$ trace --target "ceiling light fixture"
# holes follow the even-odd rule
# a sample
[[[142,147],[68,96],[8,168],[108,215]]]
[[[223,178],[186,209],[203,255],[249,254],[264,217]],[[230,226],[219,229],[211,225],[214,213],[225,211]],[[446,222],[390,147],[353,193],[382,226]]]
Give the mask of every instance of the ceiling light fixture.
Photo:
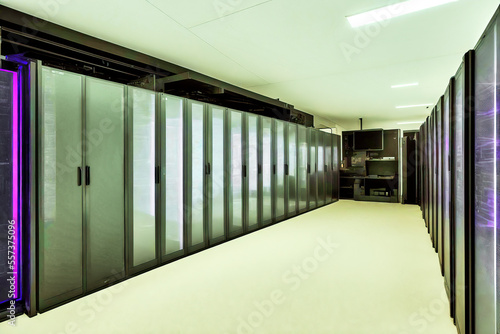
[[[418,121],[416,122],[401,122],[396,124],[401,125],[416,124],[421,124],[424,122],[422,121]]]
[[[353,28],[387,20],[404,15],[423,10],[445,4],[458,1],[459,0],[410,0],[387,6],[359,14],[348,16],[347,19]]]
[[[416,105],[411,105],[401,106],[397,106],[396,109],[415,108],[413,107],[424,107],[434,105],[432,104],[420,104]]]
[[[418,83],[411,83],[409,84],[394,85],[390,87],[392,88],[400,88],[413,86],[417,86],[420,84]]]

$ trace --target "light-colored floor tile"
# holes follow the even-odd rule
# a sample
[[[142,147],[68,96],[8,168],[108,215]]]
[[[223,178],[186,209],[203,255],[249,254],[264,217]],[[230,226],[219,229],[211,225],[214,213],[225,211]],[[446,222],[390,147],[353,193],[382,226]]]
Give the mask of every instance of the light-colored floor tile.
[[[128,333],[258,334],[262,333],[409,334],[415,333],[438,334],[456,334],[456,329],[449,315],[449,309],[437,256],[433,249],[418,207],[396,204],[341,201],[178,261],[32,318],[18,317],[17,328],[12,328],[5,323],[0,324],[0,333],[60,334],[87,333],[97,334]]]

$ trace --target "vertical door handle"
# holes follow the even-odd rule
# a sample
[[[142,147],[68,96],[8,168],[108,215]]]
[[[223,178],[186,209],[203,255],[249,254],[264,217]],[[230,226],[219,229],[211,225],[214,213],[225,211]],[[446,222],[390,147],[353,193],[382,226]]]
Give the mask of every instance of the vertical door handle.
[[[310,174],[311,172],[311,168],[309,163],[307,166],[307,173]]]
[[[211,173],[211,165],[209,162],[207,166],[208,168],[208,175],[212,174]]]
[[[259,163],[258,168],[258,174],[262,174],[262,167]]]
[[[77,185],[80,186],[82,185],[82,178],[81,180],[82,175],[82,171],[81,167],[78,167],[77,170]]]
[[[273,174],[276,175],[276,166],[274,163],[273,168]]]
[[[158,184],[160,183],[160,166],[156,166],[155,171],[155,183]]]
[[[85,179],[86,185],[90,185],[90,168],[91,167],[87,166],[85,168]]]
[[[246,165],[243,165],[242,168],[242,174],[245,179],[247,176]]]
[[[285,164],[285,175],[289,175],[289,168],[288,164]]]

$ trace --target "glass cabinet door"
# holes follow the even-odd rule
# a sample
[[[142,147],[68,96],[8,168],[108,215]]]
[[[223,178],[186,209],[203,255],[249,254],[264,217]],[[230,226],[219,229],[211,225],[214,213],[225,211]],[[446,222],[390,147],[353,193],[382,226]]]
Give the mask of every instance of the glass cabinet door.
[[[341,158],[340,154],[341,150],[340,151],[341,139],[339,135],[333,135],[333,148],[332,152],[333,156],[333,171],[332,176],[333,180],[332,187],[332,197],[333,201],[339,200],[340,195],[339,191],[340,187],[339,180],[339,171]]]
[[[272,147],[273,143],[272,138],[272,119],[265,117],[261,117],[261,141],[260,139],[262,156],[261,161],[262,166],[261,181],[262,192],[261,193],[262,223],[266,225],[272,222],[272,217]]]
[[[318,206],[321,206],[325,204],[325,157],[324,136],[322,131],[316,130],[317,146],[317,155],[318,159],[317,166],[317,170],[318,178],[317,176],[318,192]]]
[[[82,182],[83,162],[82,114],[84,77],[73,73],[43,67],[41,73],[41,95],[40,127],[44,129],[41,135],[40,150],[41,159],[40,174],[40,194],[39,245],[39,306],[42,311],[62,301],[78,296],[83,293],[83,250],[82,218],[83,186]]]
[[[163,205],[162,216],[162,233],[163,237],[162,248],[162,254],[165,260],[184,254],[184,231],[183,227],[184,213],[184,159],[183,154],[184,152],[183,131],[184,100],[178,97],[162,94],[160,98],[161,103],[162,145],[162,151],[161,174],[162,182],[162,201]]]
[[[224,150],[225,128],[225,109],[215,106],[208,106],[209,119],[209,134],[208,145],[209,143],[207,171],[209,176],[207,182],[208,195],[207,199],[211,202],[208,206],[208,217],[209,239],[211,244],[219,242],[225,239],[225,187],[224,168],[225,154]]]
[[[307,210],[308,202],[308,162],[308,150],[307,133],[307,129],[303,126],[298,126],[298,190],[299,208],[299,212],[304,212]]]
[[[287,173],[288,189],[288,207],[287,216],[290,217],[296,215],[297,211],[297,125],[288,123],[288,161],[286,175]]]
[[[230,181],[228,198],[229,208],[228,206],[229,216],[229,236],[235,236],[241,234],[243,231],[243,165],[242,129],[243,121],[242,112],[231,110],[229,112],[229,158],[229,169]]]
[[[246,135],[246,149],[245,151],[247,155],[246,160],[246,185],[247,189],[246,194],[247,228],[250,230],[257,228],[259,223],[258,218],[258,143],[258,115],[247,114]]]
[[[325,200],[326,204],[332,203],[333,183],[333,170],[332,147],[332,143],[333,135],[324,132],[323,137],[324,135],[325,158]]]
[[[273,174],[275,175],[275,190],[275,220],[278,221],[285,219],[285,150],[285,123],[282,121],[274,120],[275,132],[275,161]]]
[[[129,177],[132,181],[129,194],[129,218],[132,226],[131,231],[132,237],[131,266],[135,267],[152,261],[154,266],[156,257],[156,180],[155,176],[156,164],[156,147],[155,143],[156,137],[156,96],[155,92],[139,88],[129,87],[128,91],[129,149]]]
[[[316,208],[317,204],[317,140],[316,131],[312,129],[308,129],[310,139],[309,142],[309,209]]]
[[[186,222],[188,247],[188,251],[198,250],[205,246],[204,211],[205,206],[204,199],[204,180],[206,169],[204,158],[205,134],[205,104],[189,100],[187,102],[186,136],[185,140],[187,143],[187,159],[186,164],[187,180],[185,189],[187,204],[186,208],[187,212]]]
[[[475,51],[474,79],[475,97],[474,120],[474,145],[473,149],[474,169],[473,177],[474,191],[473,231],[473,235],[475,248],[473,265],[474,277],[473,310],[475,318],[475,334],[498,333],[499,328],[497,322],[500,316],[497,299],[500,295],[498,284],[498,259],[500,248],[498,244],[499,230],[498,224],[499,214],[499,161],[499,128],[500,74],[500,65],[498,55],[500,48],[500,20],[497,16],[490,26]]]
[[[125,86],[113,82],[87,77],[86,82],[86,169],[86,222],[87,242],[86,246],[87,254],[87,289],[92,290],[102,287],[124,276],[125,264],[125,234],[125,202],[125,173],[124,166],[125,150],[124,143],[125,135],[124,131],[125,107]]]

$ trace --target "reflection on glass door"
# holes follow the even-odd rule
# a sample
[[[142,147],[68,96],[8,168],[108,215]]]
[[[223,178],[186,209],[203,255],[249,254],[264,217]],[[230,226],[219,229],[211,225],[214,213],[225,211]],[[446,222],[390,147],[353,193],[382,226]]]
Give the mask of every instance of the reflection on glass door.
[[[246,142],[247,164],[247,168],[248,172],[246,180],[247,184],[247,196],[248,228],[252,229],[257,227],[259,222],[258,221],[258,138],[257,134],[258,128],[258,116],[251,114],[247,114],[247,138]]]
[[[128,97],[128,104],[129,130],[129,139],[131,146],[131,172],[133,181],[130,206],[132,229],[132,266],[138,266],[156,259],[156,198],[155,169],[156,165],[155,158],[155,110],[156,96],[154,92],[129,86]]]
[[[474,273],[474,300],[475,334],[497,333],[498,305],[497,299],[500,295],[498,284],[498,261],[499,249],[498,244],[499,228],[497,224],[500,216],[498,212],[499,206],[499,185],[498,172],[500,168],[499,163],[499,121],[500,117],[499,108],[500,93],[499,78],[500,24],[498,17],[488,29],[475,52],[474,86],[475,90],[474,127],[474,171],[473,178],[474,209],[472,213],[474,217],[473,234],[475,247],[473,267]]]
[[[204,177],[205,173],[204,152],[204,104],[199,102],[188,100],[187,127],[187,150],[188,154],[187,169],[187,209],[188,215],[186,220],[189,251],[196,250],[203,247],[205,243],[204,232]]]
[[[332,143],[333,135],[324,132],[323,137],[324,135],[325,158],[325,179],[326,177],[325,184],[325,200],[327,204],[332,202],[333,184],[333,170]]]
[[[309,209],[314,209],[317,205],[317,156],[316,152],[317,146],[317,140],[316,131],[312,129],[308,129],[310,139],[309,144],[309,172],[310,170],[309,179]]]
[[[184,190],[183,154],[184,150],[183,135],[183,112],[184,104],[182,98],[161,94],[161,112],[163,128],[162,131],[162,172],[163,194],[162,198],[164,206],[162,224],[164,236],[163,253],[168,258],[181,254],[184,249],[184,238],[183,223],[184,215],[183,204]]]
[[[230,158],[230,173],[231,177],[229,191],[229,234],[232,236],[237,235],[243,232],[243,171],[242,132],[242,114],[241,112],[229,110],[230,124],[229,152]]]
[[[304,212],[307,210],[308,192],[308,151],[307,132],[307,128],[299,125],[298,128],[298,186],[299,212]]]
[[[325,163],[324,156],[325,158],[324,145],[324,139],[323,132],[316,130],[316,136],[318,145],[317,146],[318,164],[317,162],[318,180],[318,206],[321,206],[325,204]]]
[[[290,217],[296,215],[297,197],[297,125],[289,123],[288,126],[288,170],[286,171],[288,183],[288,207],[287,216]]]
[[[273,146],[272,137],[272,120],[266,117],[262,117],[261,120],[262,127],[261,132],[262,140],[261,138],[262,152],[262,207],[262,224],[269,224],[272,220],[272,144]]]
[[[209,106],[210,135],[209,144],[210,144],[207,171],[210,176],[208,180],[208,199],[212,202],[209,206],[209,239],[212,244],[224,239],[225,233],[224,223],[225,221],[225,201],[224,191],[225,187],[224,172],[224,132],[225,124],[224,120],[225,110],[222,108],[214,106]]]
[[[275,205],[276,215],[275,219],[278,221],[284,219],[285,213],[285,183],[284,185],[285,177],[285,136],[284,127],[285,125],[283,121],[275,120],[276,138],[275,169],[276,194],[275,199],[276,203]]]

